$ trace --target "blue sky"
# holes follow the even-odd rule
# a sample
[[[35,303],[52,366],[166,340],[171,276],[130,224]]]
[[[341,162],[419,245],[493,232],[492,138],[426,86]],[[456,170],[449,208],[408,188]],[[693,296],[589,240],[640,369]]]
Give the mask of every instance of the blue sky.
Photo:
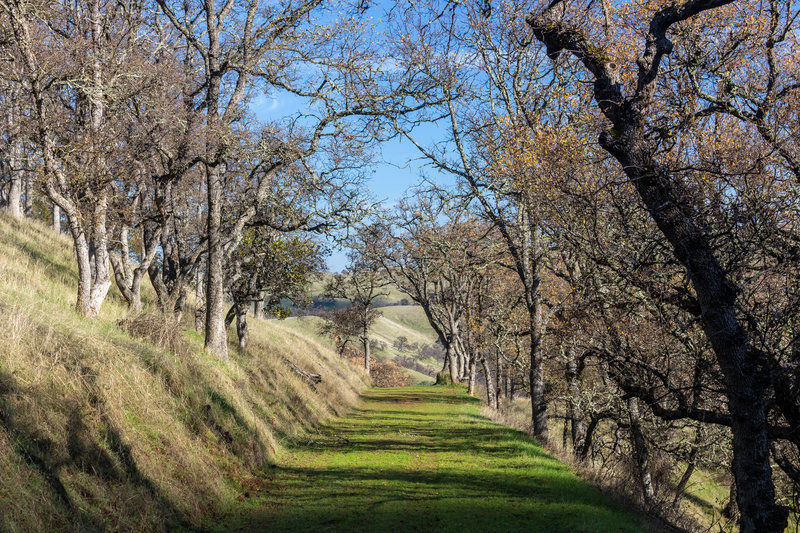
[[[381,144],[378,150],[378,163],[368,165],[365,169],[367,177],[368,194],[374,200],[383,202],[384,206],[391,207],[411,189],[420,184],[424,177],[448,186],[455,183],[453,176],[443,174],[430,167],[424,166],[418,150],[411,142],[399,137]],[[276,92],[257,95],[250,104],[250,109],[260,121],[271,121],[308,111],[307,100],[289,93]],[[387,13],[397,6],[395,2],[388,0],[379,0],[371,4],[368,15],[375,31],[386,31]],[[437,125],[427,124],[414,129],[415,138],[424,145],[436,142],[440,136]],[[329,271],[341,271],[347,264],[346,251],[334,249],[327,259]]]
[[[435,176],[438,183],[452,183],[452,178],[443,175],[429,167],[424,167],[417,148],[408,141],[399,137],[381,144],[378,153],[378,163],[367,165],[365,173],[368,177],[369,195],[377,201],[381,201],[388,207],[392,206],[411,189],[422,181],[423,177]],[[299,111],[307,109],[304,100],[291,94],[277,94],[275,95],[259,95],[251,102],[250,109],[260,121],[267,121],[293,115]],[[346,250],[332,249],[332,253],[327,259],[328,270],[340,271],[347,265]],[[421,129],[423,140],[435,140],[437,126],[429,125]]]

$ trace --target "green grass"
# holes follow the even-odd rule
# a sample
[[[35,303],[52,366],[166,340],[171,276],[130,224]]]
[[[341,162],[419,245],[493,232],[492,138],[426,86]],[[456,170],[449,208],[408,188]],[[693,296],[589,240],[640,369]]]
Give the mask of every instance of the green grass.
[[[569,468],[546,454],[541,447],[524,433],[490,422],[479,415],[479,401],[465,395],[462,388],[417,387],[368,390],[360,409],[329,424],[309,440],[285,450],[257,493],[242,499],[240,506],[224,521],[215,525],[217,531],[474,531],[621,532],[644,531],[637,519],[606,499],[600,492],[577,477]]]
[[[404,368],[404,370],[410,379],[409,385],[421,385],[426,386],[435,384],[435,379],[427,375],[421,373],[412,369]]]
[[[714,524],[727,525],[727,521],[722,515],[722,510],[729,497],[729,486],[717,476],[706,470],[696,469],[687,487],[683,503],[684,507],[692,513],[700,523],[710,525]],[[680,468],[684,468],[683,463]]]
[[[384,317],[411,330],[416,334],[427,340],[427,342],[433,342],[435,339],[435,333],[431,327],[423,310],[419,305],[397,305],[395,306],[385,307],[380,309]],[[409,342],[415,342],[410,337]]]

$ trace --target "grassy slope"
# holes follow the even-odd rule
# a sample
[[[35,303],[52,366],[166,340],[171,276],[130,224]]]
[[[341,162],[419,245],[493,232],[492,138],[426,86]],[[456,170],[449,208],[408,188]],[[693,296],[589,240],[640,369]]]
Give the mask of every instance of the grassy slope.
[[[402,335],[406,336],[409,343],[429,344],[435,342],[436,336],[429,324],[421,307],[416,305],[398,306],[383,307],[379,309],[383,316],[379,319],[375,329],[377,333],[393,340]]]
[[[643,531],[636,518],[621,510],[571,472],[568,467],[547,455],[533,440],[521,432],[489,422],[478,414],[478,401],[465,395],[461,388],[423,387],[415,388],[370,390],[362,407],[352,415],[334,421],[303,445],[287,450],[280,458],[280,464],[265,481],[262,496],[245,501],[237,513],[218,526],[220,531],[497,531],[604,532]]]
[[[401,353],[393,347],[394,341],[401,335],[406,337],[409,343],[416,343],[423,345],[435,342],[435,334],[428,324],[421,307],[408,305],[410,306],[392,306],[378,308],[384,314],[376,321],[372,331],[374,340],[386,343],[386,349],[375,349],[372,354],[378,358],[391,360]],[[298,318],[294,317],[280,322],[282,326],[303,336],[333,349],[333,343],[327,338],[320,335],[318,329],[321,319],[314,316],[307,316]],[[432,377],[407,369],[409,375],[415,384],[423,384],[432,383]],[[440,370],[441,364],[431,359],[419,360],[433,372]],[[415,356],[414,352],[401,352],[406,356]]]
[[[115,323],[127,313],[116,289],[112,289],[99,320],[83,320],[72,311],[77,275],[68,238],[54,236],[46,227],[0,217],[0,510],[0,531],[90,530],[112,528],[116,530],[160,530],[195,524],[227,508],[258,479],[259,472],[270,464],[286,439],[299,438],[324,420],[353,405],[366,382],[362,374],[319,343],[297,335],[273,322],[253,321],[251,349],[241,353],[232,348],[230,362],[223,363],[204,353],[198,335],[187,331],[185,350],[176,355],[123,332]],[[315,392],[288,368],[285,357],[305,369],[322,374],[324,381]]]

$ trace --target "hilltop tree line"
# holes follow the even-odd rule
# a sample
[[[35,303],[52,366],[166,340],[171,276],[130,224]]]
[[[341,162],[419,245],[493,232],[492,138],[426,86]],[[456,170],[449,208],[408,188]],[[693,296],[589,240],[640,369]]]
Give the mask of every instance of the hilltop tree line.
[[[659,3],[568,0],[496,2],[490,0],[397,2],[375,22],[369,2],[115,2],[88,0],[84,2],[0,2],[4,126],[3,199],[12,215],[46,218],[73,238],[79,274],[77,311],[95,317],[113,281],[134,310],[140,308],[142,278],[149,276],[163,312],[181,317],[190,288],[197,290],[207,349],[226,358],[226,324],[235,321],[246,344],[246,308],[265,299],[278,314],[283,297],[301,299],[307,275],[321,266],[311,232],[344,235],[353,250],[351,268],[327,287],[329,294],[355,302],[347,319],[369,365],[375,299],[390,282],[422,308],[442,347],[448,376],[475,391],[479,375],[491,406],[514,394],[530,397],[532,433],[552,443],[555,417],[577,458],[602,462],[629,457],[645,506],[653,507],[667,484],[676,507],[695,468],[723,463],[733,476],[731,513],[739,516],[741,531],[784,531],[789,511],[797,512],[800,481],[800,402],[798,194],[800,121],[797,4],[789,0],[689,0]],[[377,142],[394,137],[415,148],[428,180],[393,208],[375,209],[359,192]],[[296,114],[269,120],[254,116],[252,101],[259,95],[290,95],[302,103]],[[678,481],[656,477],[659,456],[683,468]],[[453,186],[435,185],[443,174]]]

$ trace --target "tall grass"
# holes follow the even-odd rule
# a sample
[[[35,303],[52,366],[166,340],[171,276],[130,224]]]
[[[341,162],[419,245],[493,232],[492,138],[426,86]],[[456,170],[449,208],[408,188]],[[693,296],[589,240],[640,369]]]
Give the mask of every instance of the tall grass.
[[[203,352],[200,338],[181,324],[167,324],[181,332],[182,348],[163,349],[140,335],[128,333],[117,324],[128,314],[123,300],[113,289],[98,320],[82,319],[73,310],[77,275],[68,238],[57,236],[44,226],[0,216],[0,510],[0,531],[169,530],[183,526],[195,527],[229,507],[258,482],[258,473],[269,465],[284,441],[299,438],[322,421],[354,405],[367,380],[362,373],[321,344],[270,321],[253,321],[250,349],[243,351],[231,348],[231,361],[224,363]],[[324,377],[316,392],[291,370],[286,360]]]

